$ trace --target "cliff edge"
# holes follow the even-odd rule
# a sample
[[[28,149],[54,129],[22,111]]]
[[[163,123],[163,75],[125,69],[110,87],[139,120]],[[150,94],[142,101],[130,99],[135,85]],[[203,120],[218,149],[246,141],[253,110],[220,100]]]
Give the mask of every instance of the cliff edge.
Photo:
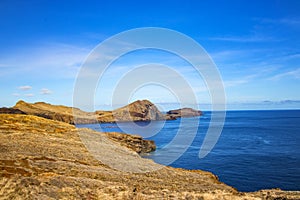
[[[0,199],[202,199],[206,200],[215,199],[291,199],[300,199],[300,192],[287,192],[279,190],[267,190],[251,193],[242,193],[218,181],[217,177],[211,173],[199,170],[187,170],[164,167],[156,171],[141,173],[134,173],[115,170],[103,162],[94,158],[83,144],[78,133],[86,135],[96,135],[99,139],[94,142],[98,148],[98,154],[107,157],[105,161],[114,160],[120,164],[137,167],[142,171],[159,165],[150,160],[141,158],[136,152],[128,148],[117,140],[111,140],[107,135],[87,129],[78,129],[73,125],[36,116],[20,114],[0,114],[0,195]]]

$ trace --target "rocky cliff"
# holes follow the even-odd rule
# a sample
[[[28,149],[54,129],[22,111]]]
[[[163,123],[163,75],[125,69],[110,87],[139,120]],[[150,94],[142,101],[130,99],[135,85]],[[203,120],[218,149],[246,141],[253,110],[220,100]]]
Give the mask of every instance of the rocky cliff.
[[[117,121],[144,121],[157,120],[161,120],[165,119],[164,116],[158,109],[154,104],[147,100],[139,100],[121,108],[117,109],[112,112]]]
[[[71,124],[97,123],[98,122],[102,123],[107,122],[109,123],[119,121],[141,121],[158,120],[162,120],[166,118],[157,108],[154,104],[147,100],[139,100],[121,108],[111,111],[106,111],[86,112],[76,108],[69,107],[57,105],[53,105],[42,102],[33,103],[33,104],[22,101],[17,102],[17,103],[12,109],[18,110],[24,113],[28,114],[33,115],[64,122]]]
[[[202,199],[206,200],[215,199],[296,199],[300,198],[300,192],[286,192],[279,190],[269,190],[250,193],[240,193],[233,188],[222,183],[211,173],[198,170],[187,170],[164,167],[156,171],[141,173],[134,173],[118,171],[92,156],[83,144],[78,132],[87,135],[91,134],[101,138],[95,142],[98,148],[98,154],[106,156],[108,161],[117,158],[117,162],[130,166],[138,166],[141,171],[159,165],[150,160],[141,158],[137,153],[118,142],[110,140],[107,135],[87,129],[78,129],[66,123],[29,115],[11,114],[0,114],[0,199]]]
[[[119,143],[124,146],[138,153],[148,153],[156,150],[156,146],[154,141],[152,140],[144,140],[141,136],[137,135],[133,135],[115,132],[107,132],[105,133],[108,138]]]

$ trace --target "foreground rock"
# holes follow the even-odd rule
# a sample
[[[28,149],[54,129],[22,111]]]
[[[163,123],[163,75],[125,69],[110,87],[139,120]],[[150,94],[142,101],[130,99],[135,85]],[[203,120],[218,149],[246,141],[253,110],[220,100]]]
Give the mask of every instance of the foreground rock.
[[[107,132],[105,133],[108,138],[119,143],[124,146],[138,153],[148,153],[156,150],[156,146],[154,141],[152,140],[144,140],[141,136],[135,135],[126,134],[114,132]]]
[[[201,116],[203,113],[201,111],[190,108],[183,108],[181,109],[171,110],[166,113],[167,118],[172,119],[174,119],[184,117],[192,117]]]
[[[211,173],[198,170],[186,170],[167,167],[162,167],[150,160],[141,158],[136,152],[115,141],[110,140],[106,135],[87,129],[77,129],[72,125],[35,116],[14,114],[0,114],[0,199],[205,199],[300,199],[300,192],[286,192],[279,190],[269,190],[252,193],[239,193],[233,188],[222,183]],[[93,157],[82,142],[81,134],[97,136],[98,140],[94,141],[99,149]],[[135,166],[146,173],[132,173],[119,171],[104,163],[116,159],[121,165]],[[105,162],[96,160],[94,156],[106,156]],[[151,167],[160,167],[158,171],[147,172]]]

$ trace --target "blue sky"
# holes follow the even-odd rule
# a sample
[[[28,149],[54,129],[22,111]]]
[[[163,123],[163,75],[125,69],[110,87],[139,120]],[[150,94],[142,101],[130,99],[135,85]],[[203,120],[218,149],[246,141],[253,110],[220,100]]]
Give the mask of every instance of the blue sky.
[[[143,27],[161,27],[176,30],[192,38],[202,45],[214,61],[218,68],[223,79],[229,108],[236,109],[243,109],[300,108],[300,8],[300,1],[282,0],[258,1],[195,1],[123,1],[13,1],[3,0],[0,4],[0,88],[1,92],[0,106],[13,106],[20,98],[30,102],[43,101],[56,104],[72,105],[73,89],[77,74],[82,64],[92,49],[99,43],[115,34],[129,29]],[[132,66],[146,62],[158,62],[172,66],[177,70],[183,73],[189,68],[183,61],[165,52],[153,51],[146,51],[131,55],[117,62],[111,68],[112,74],[115,68],[122,66],[124,71]],[[150,85],[134,95],[134,99],[147,99],[164,104],[172,102],[173,98],[168,91]],[[186,75],[196,91],[198,102],[204,105],[210,103],[209,95],[202,84],[194,74],[187,71]],[[95,96],[98,105],[109,104],[113,79],[108,79],[103,88],[99,88]]]

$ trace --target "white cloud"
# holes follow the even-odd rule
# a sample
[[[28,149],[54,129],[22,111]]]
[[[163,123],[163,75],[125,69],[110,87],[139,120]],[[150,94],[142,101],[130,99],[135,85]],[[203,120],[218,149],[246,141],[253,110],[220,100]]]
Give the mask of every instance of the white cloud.
[[[23,96],[28,97],[33,97],[35,95],[31,93],[27,93],[29,94],[26,94]]]
[[[32,87],[28,85],[24,85],[26,86],[21,86],[17,89],[25,91],[33,89],[32,88]]]
[[[47,95],[52,93],[52,91],[46,88],[42,88],[44,89],[41,89],[40,93],[43,95]]]
[[[20,94],[18,93],[14,93],[11,95],[18,97],[16,96],[20,96]]]
[[[268,79],[269,80],[279,80],[286,77],[291,77],[296,79],[300,79],[300,68],[290,71],[281,73],[274,76]]]

